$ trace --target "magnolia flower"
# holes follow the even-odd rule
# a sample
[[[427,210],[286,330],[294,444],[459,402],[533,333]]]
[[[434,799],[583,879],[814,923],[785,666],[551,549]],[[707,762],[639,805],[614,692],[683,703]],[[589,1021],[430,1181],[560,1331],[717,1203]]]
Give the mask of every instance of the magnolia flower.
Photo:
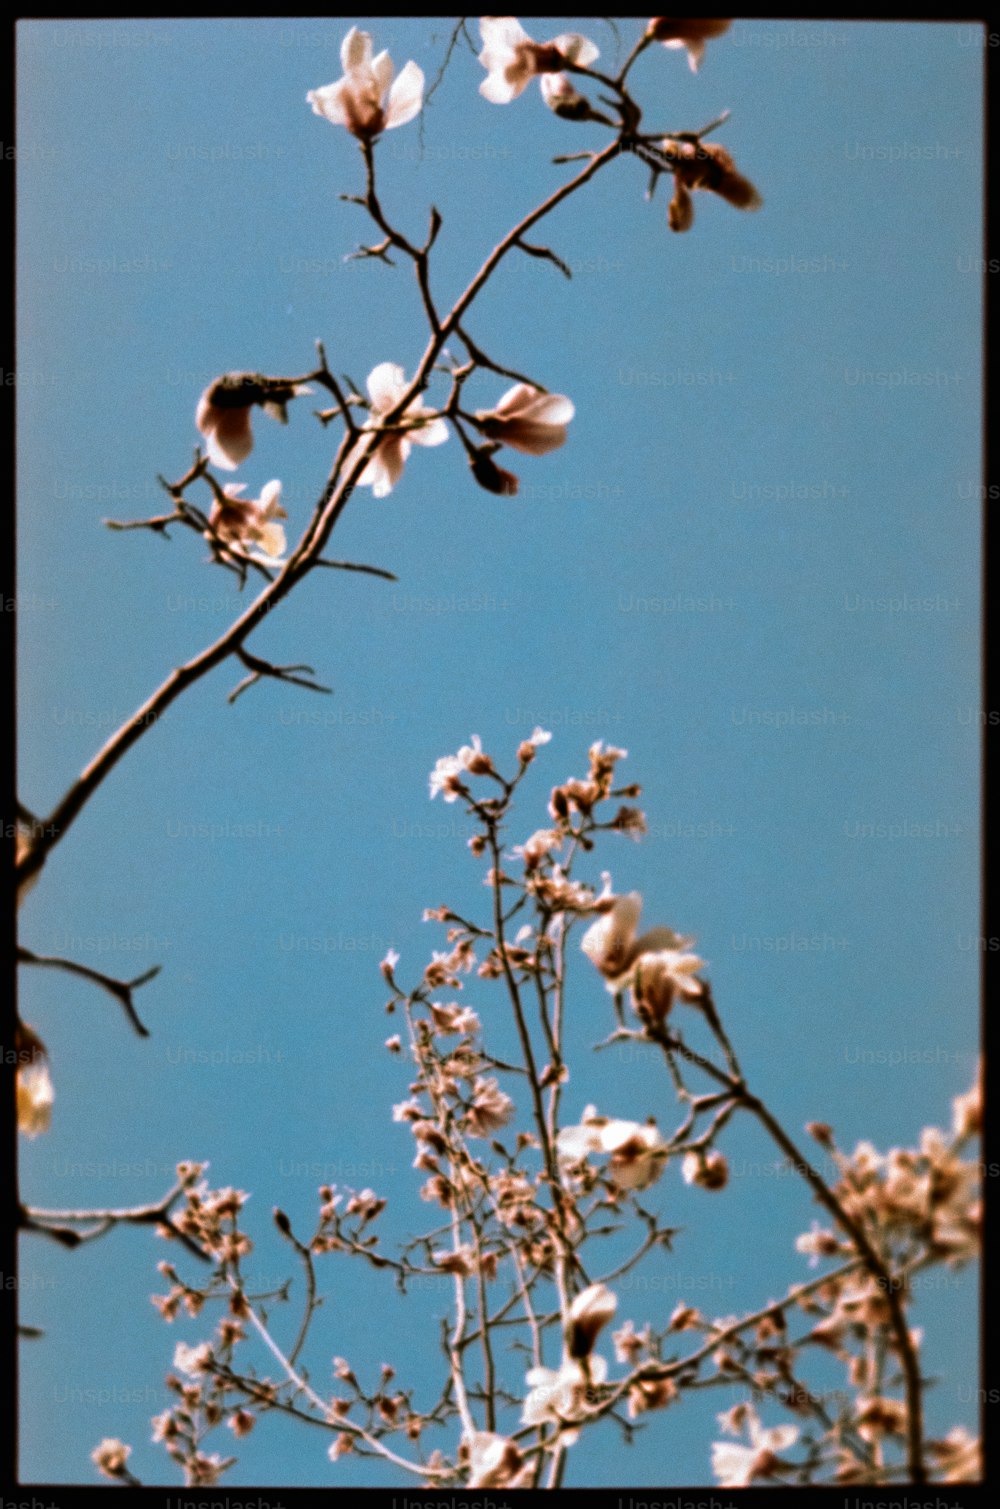
[[[712,1468],[722,1487],[747,1487],[753,1479],[770,1477],[782,1466],[776,1454],[791,1447],[799,1437],[799,1427],[786,1425],[763,1429],[753,1409],[748,1409],[746,1415],[749,1431],[750,1445],[727,1442],[714,1442],[712,1448]]]
[[[445,1035],[463,1033],[476,1033],[480,1028],[480,1019],[474,1010],[468,1007],[461,1007],[456,1003],[444,1004],[431,1002],[429,1006],[434,1029],[438,1033]]]
[[[413,399],[397,422],[407,428],[384,433],[358,480],[358,485],[371,486],[375,497],[387,496],[399,480],[414,443],[424,446],[438,446],[448,439],[447,425],[443,419],[435,416],[424,422],[424,417],[431,413],[419,399]],[[371,419],[363,428],[370,430],[379,426],[383,417],[394,409],[405,395],[408,386],[403,369],[395,363],[385,362],[374,367],[367,380]]]
[[[685,19],[653,18],[648,25],[646,35],[670,49],[686,48],[691,71],[697,71],[704,54],[706,41],[725,33],[731,24],[730,20],[709,19],[705,18]]]
[[[492,1432],[476,1432],[465,1438],[469,1459],[469,1478],[466,1486],[473,1488],[503,1487],[513,1485],[524,1463],[524,1459],[514,1440]]]
[[[209,461],[218,468],[233,471],[250,454],[253,444],[251,409],[255,404],[281,423],[287,423],[287,404],[295,397],[310,394],[313,390],[308,384],[274,382],[254,373],[232,372],[214,381],[202,394],[196,410],[196,426],[204,437]]]
[[[526,454],[540,456],[562,446],[567,438],[567,425],[574,417],[575,409],[571,400],[563,395],[547,393],[528,384],[519,383],[505,393],[493,410],[476,412],[475,418],[481,431],[489,437]]]
[[[539,829],[522,845],[513,846],[512,856],[522,859],[526,870],[531,871],[536,870],[550,852],[562,846],[565,835],[554,829]]]
[[[47,1054],[44,1043],[30,1027],[18,1022],[15,1029],[15,1044],[17,1061],[16,1080],[16,1105],[18,1130],[31,1139],[50,1129],[54,1090],[49,1071]]]
[[[611,991],[616,992],[628,982],[635,965],[642,955],[663,950],[675,951],[684,948],[691,940],[683,939],[668,927],[657,927],[636,939],[636,931],[642,907],[642,897],[637,891],[615,898],[610,909],[589,928],[581,940],[581,948],[604,976]]]
[[[979,1482],[982,1477],[981,1444],[964,1426],[954,1426],[943,1439],[928,1441],[927,1446],[928,1452],[935,1460],[943,1482]]]
[[[586,119],[590,113],[590,105],[586,98],[575,88],[568,74],[560,72],[553,74],[545,73],[540,80],[540,88],[544,102],[555,113],[563,118],[574,119]]]
[[[617,1310],[617,1297],[604,1285],[596,1282],[583,1290],[572,1302],[565,1330],[565,1344],[567,1356],[579,1360],[590,1356],[599,1333]]]
[[[484,1138],[501,1129],[510,1121],[515,1109],[513,1101],[499,1089],[498,1081],[494,1078],[476,1080],[472,1101],[467,1112],[465,1126],[466,1134],[471,1137]]]
[[[592,42],[577,34],[563,34],[549,42],[539,44],[528,35],[515,17],[480,17],[480,30],[484,45],[478,59],[487,71],[487,78],[480,84],[480,93],[491,103],[506,104],[520,96],[533,77],[560,72],[567,61],[586,68],[599,57],[599,50]]]
[[[830,1257],[838,1255],[842,1249],[841,1241],[833,1232],[820,1226],[818,1222],[814,1220],[809,1231],[801,1234],[795,1239],[795,1250],[800,1253],[809,1255],[809,1265],[812,1269],[817,1266],[821,1257]]]
[[[223,1459],[219,1453],[205,1454],[198,1451],[193,1457],[186,1459],[185,1464],[189,1483],[193,1486],[214,1486],[218,1481],[223,1471],[233,1464],[233,1459]]]
[[[693,223],[695,211],[689,190],[700,189],[714,192],[734,206],[744,210],[756,210],[763,202],[755,186],[736,170],[732,157],[726,149],[717,143],[681,141],[666,137],[662,144],[664,153],[670,158],[675,179],[674,194],[668,208],[668,223],[671,230],[681,232],[688,230]]]
[[[617,1189],[646,1189],[659,1178],[667,1161],[667,1144],[654,1122],[642,1123],[599,1116],[592,1107],[587,1107],[580,1125],[561,1129],[557,1138],[557,1150],[560,1158],[569,1163],[579,1163],[592,1153],[610,1155],[607,1176]]]
[[[281,504],[282,483],[272,479],[262,490],[259,499],[244,499],[239,495],[245,491],[245,484],[227,484],[223,489],[223,499],[216,498],[209,516],[210,529],[205,538],[215,538],[236,547],[236,554],[272,566],[280,564],[286,545],[285,529],[275,520],[287,518],[287,512]]]
[[[537,725],[530,736],[519,744],[517,754],[520,763],[526,764],[533,760],[539,747],[551,742],[553,736],[551,732],[545,730]]]
[[[695,977],[698,970],[703,967],[704,961],[696,955],[675,949],[663,949],[656,952],[647,952],[640,955],[636,963],[632,982],[633,1004],[637,1014],[646,1021],[661,1026],[677,998],[689,1001],[699,1000],[704,992],[703,983]]]
[[[691,1151],[685,1157],[682,1164],[682,1174],[686,1183],[696,1185],[709,1190],[717,1190],[725,1187],[728,1181],[728,1164],[724,1155],[716,1149],[705,1153]]]
[[[607,1378],[607,1361],[597,1354],[582,1362],[566,1357],[557,1371],[544,1367],[531,1368],[525,1376],[530,1390],[524,1402],[521,1419],[523,1424],[535,1426],[550,1422],[559,1425],[580,1421],[588,1411],[588,1397],[594,1386],[602,1384]],[[576,1436],[576,1432],[566,1432],[562,1438],[568,1445]]]
[[[174,1368],[187,1377],[193,1379],[208,1371],[208,1364],[211,1357],[211,1346],[207,1341],[194,1347],[180,1341],[176,1346],[173,1361]]]
[[[492,457],[492,450],[496,449],[495,445],[475,449],[468,460],[474,478],[481,487],[495,495],[512,497],[517,495],[519,488],[519,479],[517,475],[498,466]]]
[[[431,800],[440,792],[446,802],[454,802],[460,794],[461,775],[466,772],[473,775],[485,775],[494,769],[490,756],[483,751],[480,736],[473,734],[471,745],[462,746],[456,754],[439,757],[430,776],[430,794]]]
[[[870,1444],[874,1444],[886,1436],[905,1436],[909,1416],[905,1400],[871,1394],[856,1401],[856,1419],[858,1435]]]
[[[91,1459],[104,1476],[114,1479],[124,1476],[126,1472],[126,1462],[133,1448],[116,1438],[104,1438],[91,1453]]]
[[[308,93],[306,97],[314,112],[332,123],[344,126],[358,138],[371,141],[384,130],[404,125],[413,119],[421,110],[424,79],[423,71],[411,60],[393,81],[394,69],[389,53],[384,50],[373,59],[371,34],[352,28],[344,38],[340,54],[344,75],[340,80]]]

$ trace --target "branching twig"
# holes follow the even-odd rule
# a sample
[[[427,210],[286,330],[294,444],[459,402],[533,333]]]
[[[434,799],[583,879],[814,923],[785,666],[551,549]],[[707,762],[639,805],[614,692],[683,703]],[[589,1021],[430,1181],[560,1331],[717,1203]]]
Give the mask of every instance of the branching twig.
[[[159,974],[162,966],[156,965],[139,976],[127,981],[119,980],[81,963],[60,957],[39,955],[20,945],[17,952],[18,962],[33,966],[59,969],[86,979],[100,986],[118,1000],[137,1034],[144,1037],[149,1036],[149,1032],[138,1016],[133,1003],[133,992]]]

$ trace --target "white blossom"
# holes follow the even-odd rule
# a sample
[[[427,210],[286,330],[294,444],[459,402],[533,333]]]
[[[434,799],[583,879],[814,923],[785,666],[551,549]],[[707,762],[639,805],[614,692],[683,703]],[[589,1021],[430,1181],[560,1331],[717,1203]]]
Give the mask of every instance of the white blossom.
[[[340,80],[308,93],[306,98],[315,113],[334,124],[342,125],[359,138],[371,140],[385,130],[406,124],[418,114],[422,106],[424,74],[415,62],[409,61],[395,79],[391,57],[385,50],[373,58],[372,39],[369,33],[352,28],[345,37],[340,50],[344,75]]]

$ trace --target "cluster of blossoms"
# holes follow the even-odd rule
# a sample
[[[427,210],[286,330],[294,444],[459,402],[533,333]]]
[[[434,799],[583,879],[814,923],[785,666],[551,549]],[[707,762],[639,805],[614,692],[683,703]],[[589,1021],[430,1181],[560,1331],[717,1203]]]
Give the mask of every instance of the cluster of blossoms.
[[[179,1167],[186,1205],[166,1235],[192,1244],[216,1265],[208,1283],[195,1286],[163,1262],[170,1289],[153,1300],[167,1321],[221,1301],[226,1312],[210,1340],[177,1344],[168,1383],[178,1402],[153,1420],[153,1431],[193,1484],[214,1483],[233,1459],[205,1450],[208,1431],[224,1425],[238,1441],[273,1409],[302,1414],[331,1433],[329,1460],[377,1456],[421,1475],[427,1487],[537,1487],[595,1421],[612,1418],[622,1427],[679,1403],[688,1387],[744,1386],[748,1397],[720,1414],[710,1468],[724,1488],[807,1481],[845,1484],[903,1479],[911,1434],[912,1398],[900,1381],[922,1340],[907,1318],[914,1274],[933,1264],[962,1265],[977,1253],[980,1221],[977,1166],[963,1152],[982,1127],[980,1084],[954,1101],[951,1131],[926,1130],[916,1150],[839,1152],[830,1126],[810,1122],[808,1132],[831,1156],[839,1175],[828,1191],[829,1226],[815,1222],[794,1246],[820,1272],[750,1316],[707,1317],[682,1300],[666,1319],[622,1317],[618,1284],[652,1252],[670,1251],[677,1234],[641,1203],[676,1159],[685,1182],[713,1192],[727,1187],[728,1164],[715,1142],[737,1108],[753,1106],[691,940],[662,925],[640,933],[641,896],[615,893],[607,873],[599,890],[572,873],[604,832],[633,837],[645,827],[635,783],[620,784],[617,771],[626,751],[598,742],[589,749],[587,773],[551,788],[548,826],[509,846],[505,840],[513,795],[551,736],[539,727],[518,746],[516,772],[508,776],[478,736],[434,767],[430,794],[461,802],[478,826],[468,847],[487,864],[490,920],[477,922],[447,904],[428,908],[424,919],[446,927],[446,947],[434,950],[411,991],[399,984],[400,955],[392,948],[381,962],[389,1014],[405,1022],[385,1047],[412,1065],[406,1096],[393,1108],[393,1120],[411,1141],[421,1197],[439,1213],[430,1230],[391,1252],[373,1229],[387,1202],[374,1191],[322,1186],[316,1231],[300,1240],[280,1209],[273,1220],[305,1266],[310,1282],[296,1342],[277,1379],[236,1367],[235,1350],[249,1328],[268,1335],[262,1301],[286,1300],[288,1288],[255,1297],[241,1267],[251,1245],[236,1223],[246,1195],[207,1187],[200,1164]],[[327,1254],[353,1257],[407,1286],[435,1282],[453,1286],[455,1323],[444,1338],[448,1382],[434,1404],[421,1408],[387,1363],[369,1389],[346,1358],[334,1357],[332,1391],[313,1385],[297,1363],[317,1308],[314,1261]],[[575,1122],[561,1113],[570,1074],[562,1053],[567,940],[579,925],[581,950],[612,995],[618,1036],[651,1046],[671,1059],[682,1116],[675,1130],[586,1106]],[[921,1443],[926,1471],[942,1482],[974,1481],[981,1472],[978,1443],[960,1426]],[[484,1004],[463,998],[492,986],[504,990],[517,1027],[520,1061],[486,1048]],[[810,1357],[838,1360],[847,1374],[842,1407],[833,1421],[800,1372]],[[595,1276],[590,1240],[627,1226],[626,1216],[642,1227],[642,1240],[603,1277]],[[722,1066],[684,1044],[688,1022],[706,1028],[724,1050]],[[105,1440],[93,1455],[105,1476],[121,1477],[129,1447]],[[688,1062],[711,1076],[705,1094],[687,1087]],[[435,1431],[454,1426],[451,1452],[431,1443]],[[599,1343],[614,1317],[613,1360]],[[519,1336],[525,1360],[499,1342]]]
[[[364,407],[368,414],[344,462],[365,461],[356,481],[382,499],[398,484],[413,446],[436,447],[448,439],[448,422],[478,429],[484,443],[476,444],[459,428],[475,480],[490,492],[510,496],[518,491],[517,475],[498,466],[492,456],[501,445],[537,457],[563,444],[575,409],[569,398],[521,380],[491,408],[465,413],[454,400],[446,410],[430,408],[413,392],[401,365],[382,361],[367,376],[367,400],[354,393],[346,402]],[[582,34],[566,33],[544,42],[534,41],[515,17],[481,17],[483,47],[479,60],[487,72],[479,91],[491,104],[510,104],[538,77],[543,101],[561,118],[614,124],[576,89],[573,78],[617,89],[624,108],[623,85],[594,70],[600,49]],[[353,27],[341,44],[342,77],[307,94],[307,102],[318,117],[345,129],[361,143],[371,169],[373,145],[383,133],[413,122],[424,106],[424,73],[412,59],[397,74],[388,51],[375,54],[371,34]],[[268,377],[256,372],[230,372],[212,382],[201,395],[195,417],[211,464],[229,472],[244,463],[253,448],[252,413],[255,406],[284,423],[291,400],[314,392],[309,381]],[[708,190],[742,209],[756,208],[761,201],[754,186],[737,171],[726,149],[695,136],[672,137],[653,134],[635,137],[636,148],[655,176],[669,172],[675,184],[667,219],[672,230],[686,231],[693,222],[692,190]],[[242,498],[243,484],[218,487],[206,534],[228,563],[248,560],[263,566],[283,566],[285,547],[279,481],[271,481],[257,498]],[[692,68],[699,67],[707,41],[726,32],[729,21],[652,18],[636,52],[654,43],[686,49]],[[638,109],[631,102],[625,114],[637,132]]]
[[[765,1424],[753,1402],[722,1413],[711,1468],[722,1487],[795,1481],[888,1482],[912,1465],[919,1336],[905,1318],[912,1275],[931,1263],[964,1264],[978,1251],[981,1220],[976,1166],[961,1155],[982,1122],[979,1087],[955,1101],[952,1134],[928,1128],[917,1149],[837,1151],[830,1128],[815,1122],[811,1134],[835,1157],[839,1178],[823,1192],[832,1224],[801,1234],[795,1247],[812,1265],[839,1264],[752,1316],[707,1318],[682,1302],[660,1328],[626,1317],[611,1335],[618,1377],[598,1345],[621,1303],[612,1286],[677,1235],[639,1201],[677,1161],[684,1183],[711,1192],[727,1187],[730,1165],[715,1143],[736,1111],[759,1111],[725,1036],[694,940],[662,924],[641,932],[642,896],[580,879],[573,867],[604,832],[639,840],[647,829],[635,783],[618,784],[625,750],[595,742],[585,772],[551,788],[547,824],[512,846],[505,841],[513,794],[551,735],[539,727],[517,747],[517,772],[505,776],[478,736],[434,765],[429,796],[463,804],[477,826],[468,848],[486,861],[490,916],[477,922],[443,904],[424,914],[448,929],[411,991],[397,984],[398,952],[390,949],[380,968],[392,993],[385,1010],[406,1022],[384,1045],[413,1066],[405,1098],[392,1108],[436,1224],[391,1256],[375,1227],[387,1204],[375,1190],[320,1186],[316,1230],[302,1241],[281,1209],[272,1218],[306,1273],[306,1307],[287,1354],[269,1332],[267,1306],[289,1300],[289,1287],[254,1295],[242,1268],[254,1245],[239,1223],[246,1193],[208,1187],[202,1163],[178,1167],[183,1209],[159,1231],[210,1262],[211,1279],[195,1285],[164,1261],[168,1291],[152,1297],[165,1322],[225,1306],[210,1340],[177,1343],[167,1384],[176,1400],[152,1421],[152,1434],[195,1486],[213,1486],[236,1459],[204,1449],[207,1436],[221,1424],[239,1441],[272,1409],[300,1417],[332,1434],[328,1458],[379,1457],[435,1486],[520,1487],[558,1486],[566,1452],[597,1419],[633,1420],[675,1404],[687,1387],[731,1383],[810,1422]],[[400,70],[355,27],[341,45],[342,77],[306,95],[313,112],[358,140],[367,173],[366,207],[387,238],[371,257],[399,247],[414,260],[434,339],[415,376],[386,360],[345,397],[326,366],[302,379],[230,372],[207,386],[194,415],[210,465],[232,473],[252,454],[254,407],[285,424],[289,403],[323,385],[334,394],[346,431],[334,472],[384,499],[399,483],[415,447],[435,448],[457,435],[478,485],[503,497],[517,494],[518,478],[493,460],[501,447],[540,457],[565,444],[575,405],[479,353],[459,322],[462,304],[441,324],[427,284],[427,256],[441,223],[435,210],[427,246],[416,248],[388,225],[375,191],[374,146],[383,133],[411,123],[424,108],[424,72],[411,60]],[[515,17],[481,17],[481,96],[491,104],[512,104],[537,77],[543,102],[559,118],[613,128],[619,146],[674,183],[666,220],[673,232],[691,229],[697,190],[749,211],[762,200],[724,148],[695,133],[640,132],[641,112],[625,86],[630,67],[648,46],[684,51],[694,72],[728,20],[652,18],[615,78],[598,71],[599,48],[575,31],[537,42]],[[401,1291],[420,1280],[453,1285],[455,1322],[442,1333],[448,1379],[434,1402],[421,1410],[388,1363],[368,1390],[346,1357],[334,1356],[329,1387],[298,1363],[318,1308],[315,1260],[338,1253],[391,1275]],[[607,1042],[626,1040],[663,1054],[682,1110],[675,1131],[586,1104],[574,1122],[563,1115],[567,944],[579,924],[581,951],[606,985],[616,1023]],[[279,480],[246,499],[246,483],[218,484],[198,459],[215,501],[199,525],[224,564],[281,567],[287,554]],[[53,1094],[44,1046],[31,1028],[18,1030],[18,1122],[29,1137],[48,1127]],[[797,1374],[806,1346],[842,1361],[853,1396],[832,1426]],[[979,1474],[978,1444],[960,1427],[920,1446],[942,1481],[970,1481]],[[486,1047],[483,1007],[450,996],[502,988],[513,1024],[509,1052]],[[491,408],[463,409],[462,384],[477,366],[517,380]],[[629,1228],[628,1217],[643,1238],[600,1279],[589,1241]],[[91,1454],[103,1477],[130,1484],[129,1445],[108,1437]],[[237,1349],[253,1329],[282,1369],[276,1380],[237,1366]],[[451,394],[436,406],[423,398],[438,356],[450,361]],[[711,1037],[715,1058],[687,1049],[688,1026]],[[425,1437],[447,1427],[452,1450],[425,1449]],[[512,232],[511,246],[562,263]],[[698,1094],[687,1083],[693,1066],[710,1084]],[[790,1316],[806,1315],[807,1333],[792,1337]],[[464,344],[468,362],[453,358],[444,337]],[[677,1356],[684,1334],[694,1350]]]

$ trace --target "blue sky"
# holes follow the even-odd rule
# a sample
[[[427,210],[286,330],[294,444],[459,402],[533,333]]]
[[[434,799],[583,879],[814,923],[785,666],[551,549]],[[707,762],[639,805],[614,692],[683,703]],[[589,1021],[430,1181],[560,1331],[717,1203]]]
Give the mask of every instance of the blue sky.
[[[416,455],[389,499],[357,493],[338,528],[336,553],[395,570],[399,584],[317,572],[253,639],[264,655],[313,664],[333,698],[266,684],[227,708],[228,667],[179,701],[92,800],[23,909],[25,942],[128,976],[164,964],[139,1001],[153,1036],[132,1037],[109,999],[67,976],[26,973],[21,1011],[49,1044],[58,1096],[52,1133],[23,1148],[24,1194],[43,1206],[125,1204],[162,1193],[178,1158],[211,1159],[213,1179],[249,1190],[262,1284],[291,1270],[269,1224],[272,1204],[306,1222],[321,1180],[378,1187],[401,1238],[422,1222],[405,1134],[388,1120],[407,1083],[406,1065],[387,1057],[378,961],[391,943],[414,975],[433,944],[423,907],[480,896],[460,817],[427,799],[428,769],[476,731],[501,761],[538,722],[555,733],[525,785],[520,837],[540,825],[550,784],[580,770],[595,737],[627,747],[652,829],[647,841],[604,851],[618,888],[643,891],[648,918],[694,932],[751,1080],[795,1133],[809,1118],[832,1121],[842,1142],[910,1143],[971,1081],[978,1033],[978,841],[981,49],[969,24],[749,22],[711,45],[701,73],[656,47],[633,77],[650,122],[692,130],[731,107],[721,139],[766,200],[755,216],[699,194],[693,231],[674,237],[638,163],[620,160],[550,220],[544,234],[576,276],[526,258],[506,264],[467,323],[486,348],[577,404],[567,447],[524,464],[515,501],[476,490],[457,444]],[[363,212],[337,198],[361,185],[353,141],[309,112],[305,92],[339,76],[339,42],[353,19],[22,22],[18,25],[20,796],[44,813],[102,740],[174,666],[218,634],[240,607],[231,577],[209,567],[195,538],[111,534],[100,521],[158,511],[157,472],[179,477],[190,461],[197,394],[223,370],[306,371],[321,337],[335,366],[360,378],[384,359],[412,370],[426,339],[407,272],[342,258],[367,234]],[[172,1482],[170,1463],[147,1437],[176,1339],[199,1340],[198,1323],[164,1327],[149,1302],[162,1245],[121,1231],[75,1254],[24,1243],[24,1319],[48,1334],[23,1348],[21,1475],[25,1483],[89,1481],[88,1451],[105,1434],[130,1440],[144,1482]],[[433,202],[445,216],[432,277],[442,302],[460,289],[498,235],[562,180],[550,157],[593,144],[597,131],[552,117],[534,89],[503,109],[478,97],[479,64],[460,48],[422,123],[386,135],[377,151],[384,204],[416,236]],[[749,1125],[732,1124],[725,1142],[736,1177],[721,1197],[688,1190],[672,1169],[656,1191],[682,1238],[638,1276],[628,1311],[639,1326],[690,1295],[715,1314],[750,1308],[808,1273],[792,1242],[814,1211]],[[329,1300],[316,1330],[315,1377],[336,1352],[373,1371],[432,1345],[444,1296],[373,1291],[370,1274],[328,1259]],[[661,1415],[625,1454],[611,1425],[574,1448],[568,1484],[705,1484],[718,1392]],[[577,1060],[565,1107],[668,1120],[666,1088],[655,1062],[588,1054],[608,1028],[606,995],[584,961],[574,960],[571,1032]],[[966,1269],[921,1292],[933,1429],[975,1419],[976,1280]],[[303,523],[326,474],[332,440],[300,404],[287,431],[258,418],[249,490],[280,476],[293,525]],[[387,1482],[278,1421],[245,1441],[231,1486]],[[372,25],[377,45],[436,74],[450,23],[389,18]],[[580,25],[612,60],[615,35],[593,17]],[[565,30],[565,18],[529,19],[538,38]],[[506,384],[475,382],[487,405]]]

